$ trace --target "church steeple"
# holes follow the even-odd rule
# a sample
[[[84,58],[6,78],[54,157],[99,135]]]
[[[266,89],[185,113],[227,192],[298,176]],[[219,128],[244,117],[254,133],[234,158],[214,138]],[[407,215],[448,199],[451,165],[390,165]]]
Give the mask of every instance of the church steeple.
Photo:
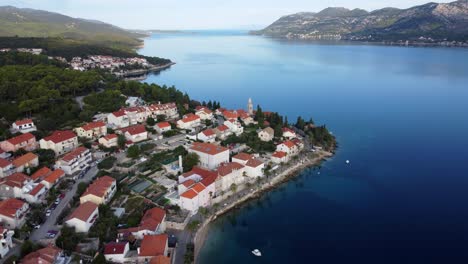
[[[250,97],[248,100],[248,104],[247,108],[248,112],[249,115],[253,115],[253,105],[252,100]]]

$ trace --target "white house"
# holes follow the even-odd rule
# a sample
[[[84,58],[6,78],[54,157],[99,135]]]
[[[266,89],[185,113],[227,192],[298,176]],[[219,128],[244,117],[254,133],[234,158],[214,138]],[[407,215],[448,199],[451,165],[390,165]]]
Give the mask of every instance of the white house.
[[[129,234],[133,235],[137,239],[142,239],[146,235],[152,235],[164,233],[166,229],[166,213],[163,209],[155,207],[146,211],[141,220],[138,226],[119,230],[118,231],[119,238],[125,239]]]
[[[41,182],[47,189],[50,189],[56,184],[65,176],[65,172],[63,170],[59,169],[56,169],[46,176],[44,178]]]
[[[257,159],[252,155],[244,153],[239,153],[239,154],[233,157],[231,161],[239,163],[245,166],[245,171],[247,176],[252,177],[261,177],[265,174],[263,174],[264,167],[264,163]]]
[[[276,147],[276,151],[279,151],[284,152],[291,156],[292,156],[298,153],[299,150],[297,145],[293,142],[289,140],[281,143]]]
[[[98,142],[102,145],[107,148],[116,147],[118,146],[118,135],[114,134],[109,134],[103,137],[99,138]]]
[[[171,130],[171,126],[169,122],[160,122],[155,125],[155,130],[160,134],[162,134],[163,133]]]
[[[74,227],[76,232],[80,233],[84,233],[88,232],[91,227],[94,223],[98,217],[98,205],[92,202],[86,202],[80,204],[72,213],[64,223],[71,227]]]
[[[101,121],[96,121],[98,122],[92,122],[84,125],[75,129],[76,134],[77,133],[78,137],[82,137],[90,139],[96,139],[101,137],[107,135],[107,128],[105,123]]]
[[[203,184],[199,182],[200,183],[196,183],[192,186],[186,191],[180,195],[179,202],[179,206],[182,208],[192,212],[197,212],[200,207],[205,207],[209,205],[210,197],[210,193],[209,195],[207,188]]]
[[[54,151],[57,155],[61,155],[66,153],[74,149],[78,146],[78,138],[73,132],[69,130],[63,131],[55,131],[51,135],[40,140],[40,148],[45,149],[50,149]]]
[[[213,119],[213,112],[209,109],[207,107],[199,106],[196,109],[196,110],[195,114],[199,116],[202,120],[209,120]]]
[[[274,152],[271,158],[271,160],[272,162],[277,164],[289,162],[288,161],[287,153],[282,151],[277,151],[275,152]]]
[[[194,142],[190,149],[189,148],[189,153],[196,153],[199,157],[199,165],[205,168],[212,170],[216,168],[222,163],[229,162],[229,149],[221,146],[215,145],[211,143],[204,143]]]
[[[229,128],[225,125],[224,124],[215,128],[214,130],[218,139],[223,140],[224,140],[231,135],[232,135],[232,133]]]
[[[14,230],[4,227],[0,226],[0,242],[1,240],[0,247],[0,259],[4,259],[4,258],[13,247],[14,246],[12,240],[12,238],[15,232],[14,231]]]
[[[130,120],[128,116],[126,114],[124,109],[120,109],[120,110],[111,113],[107,116],[108,124],[118,128],[126,127],[130,125]]]
[[[273,140],[274,136],[274,130],[270,127],[266,127],[258,132],[258,136],[260,140],[267,142]]]
[[[190,114],[192,113],[185,115],[183,118],[177,121],[177,127],[181,129],[183,129],[192,130],[201,125],[201,120],[199,116],[194,114]]]
[[[106,260],[107,261],[111,263],[124,263],[126,260],[126,258],[130,249],[129,246],[129,242],[125,241],[126,242],[113,242],[107,243],[104,247],[104,256]]]
[[[284,138],[291,139],[296,138],[297,136],[294,130],[293,130],[289,128],[286,127],[282,128],[282,133],[283,131],[282,135]]]
[[[12,126],[11,125],[13,131],[17,131],[21,133],[26,133],[36,131],[37,129],[32,119],[22,119],[24,120],[19,120],[13,123]]]
[[[213,129],[206,129],[197,134],[197,139],[201,141],[211,143],[215,142],[216,138],[216,134]]]
[[[238,136],[242,134],[244,129],[243,127],[237,119],[228,119],[222,124],[228,127],[230,131]]]
[[[3,227],[11,229],[20,228],[22,227],[26,220],[26,216],[29,209],[29,204],[23,201],[14,198],[10,198],[2,201],[0,201],[0,220]]]
[[[17,158],[12,161],[13,166],[16,168],[16,172],[23,172],[31,168],[37,167],[39,164],[39,157],[36,155],[30,152],[27,153]]]
[[[84,192],[80,198],[80,202],[83,203],[90,201],[98,205],[103,204],[107,204],[112,198],[115,194],[117,190],[117,184],[115,179],[109,176],[102,176],[89,185],[85,192]]]
[[[159,101],[158,104],[153,104],[147,107],[151,115],[154,119],[157,119],[159,115],[160,116],[164,116],[168,120],[173,120],[178,118],[179,116],[177,106],[174,102],[163,104],[162,105]]]
[[[78,173],[87,169],[91,166],[92,158],[91,151],[86,148],[81,146],[72,151],[56,161],[55,166],[56,169],[60,169],[64,171],[68,175],[72,175]]]
[[[12,163],[6,159],[0,158],[0,178],[3,178],[12,174],[15,172],[16,172],[16,170]]]
[[[148,133],[144,125],[135,125],[133,126],[132,126],[120,129],[117,133],[120,133],[124,135],[127,140],[132,142],[135,143],[149,139],[148,138]]]
[[[15,173],[11,175],[4,178],[0,181],[0,196],[6,198],[19,198],[27,200],[30,203],[36,203],[40,202],[45,198],[46,190],[45,186],[42,184],[34,182],[31,178],[26,175],[22,173]]]
[[[245,182],[247,176],[246,173],[245,166],[239,163],[235,162],[230,162],[228,163],[223,163],[217,168],[217,172],[221,180],[220,180],[216,189],[217,193],[230,191],[232,185],[239,185]]]

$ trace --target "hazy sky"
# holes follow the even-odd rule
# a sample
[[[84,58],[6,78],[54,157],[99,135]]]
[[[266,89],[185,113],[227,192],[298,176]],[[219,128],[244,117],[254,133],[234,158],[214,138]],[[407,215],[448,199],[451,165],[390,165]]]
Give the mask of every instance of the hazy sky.
[[[336,7],[359,8],[370,10],[386,7],[392,7],[405,8],[429,2],[431,0],[232,0],[228,1],[214,0],[0,0],[0,5],[13,5],[19,7],[26,7],[57,12],[71,16],[104,21],[125,28],[148,29],[211,29],[246,28],[266,26],[283,15],[297,12],[308,11],[314,12],[330,6]],[[438,2],[451,2],[449,1],[434,1]]]

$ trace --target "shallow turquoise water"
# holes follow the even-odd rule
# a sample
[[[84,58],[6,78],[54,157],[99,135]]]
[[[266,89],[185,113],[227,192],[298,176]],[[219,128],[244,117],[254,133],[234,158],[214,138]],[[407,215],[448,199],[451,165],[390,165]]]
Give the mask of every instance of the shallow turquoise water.
[[[336,156],[322,165],[320,176],[315,169],[304,171],[299,177],[240,210],[230,213],[213,224],[201,256],[201,263],[463,263],[468,260],[468,108],[468,49],[388,47],[344,44],[338,45],[275,40],[233,31],[217,31],[192,34],[173,34],[155,35],[146,40],[142,54],[167,57],[178,63],[170,69],[149,77],[147,81],[171,85],[188,92],[192,98],[200,100],[220,100],[225,107],[244,108],[249,97],[265,109],[285,113],[292,121],[299,115],[313,118],[318,123],[326,123],[341,144]],[[257,259],[249,252],[254,248],[259,248],[264,255]],[[350,165],[344,164],[346,159],[352,160]]]

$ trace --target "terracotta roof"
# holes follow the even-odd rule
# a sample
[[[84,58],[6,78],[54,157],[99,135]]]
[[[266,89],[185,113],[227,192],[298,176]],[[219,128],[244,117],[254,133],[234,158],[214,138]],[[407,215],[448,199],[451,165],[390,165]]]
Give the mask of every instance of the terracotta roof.
[[[42,168],[38,170],[34,173],[31,175],[31,179],[36,180],[40,178],[42,179],[43,178],[48,175],[52,172],[48,167],[42,167]]]
[[[140,134],[146,132],[146,129],[144,125],[135,125],[133,126],[132,126],[124,128],[121,129],[122,133],[126,133],[127,132],[131,135],[135,135]]]
[[[44,180],[45,181],[52,184],[56,182],[59,179],[65,175],[65,173],[64,171],[60,169],[55,169],[51,174],[47,176]]]
[[[9,198],[0,202],[0,214],[6,216],[11,217],[15,217],[18,210],[24,206],[25,202],[22,201],[14,198]]]
[[[257,159],[253,158],[254,159],[250,159],[246,164],[246,166],[252,167],[255,168],[263,164],[263,162]]]
[[[158,126],[160,128],[170,127],[171,126],[169,122],[160,122],[155,125]]]
[[[180,196],[188,199],[192,199],[198,195],[198,193],[192,189],[190,189],[188,190],[180,195]]]
[[[128,242],[111,242],[107,244],[106,244],[104,248],[104,255],[122,254],[125,252],[126,244],[127,246]]]
[[[62,157],[61,160],[66,161],[64,162],[69,162],[73,160],[79,156],[80,155],[87,151],[88,149],[82,146],[79,147],[73,150],[67,154]]]
[[[238,117],[237,113],[236,113],[232,111],[225,111],[224,110],[223,115],[226,119],[237,119]]]
[[[188,188],[197,182],[193,181],[195,180],[190,179],[186,181],[181,184],[183,185],[187,188]]]
[[[214,174],[210,174],[212,175],[209,175],[205,177],[200,181],[203,185],[207,187],[214,183],[216,180],[218,176],[219,175]]]
[[[148,107],[151,111],[163,110],[174,109],[172,108],[177,108],[176,104],[173,102],[169,102],[171,103],[161,104],[153,104]]]
[[[202,111],[206,113],[207,114],[211,114],[212,112],[211,110],[206,107],[202,106],[197,106],[196,109],[196,111]]]
[[[40,182],[37,186],[32,189],[29,193],[30,195],[34,196],[38,193],[44,188],[46,187],[42,184]]]
[[[272,157],[281,158],[285,157],[287,154],[286,152],[278,151],[277,151],[273,153]]]
[[[31,119],[22,119],[24,120],[19,120],[14,123],[18,126],[28,124],[33,123],[33,120]]]
[[[15,167],[19,167],[24,165],[36,159],[38,159],[38,156],[30,152],[27,153],[13,160],[13,162],[12,162]]]
[[[87,195],[94,195],[98,197],[103,197],[109,188],[115,181],[115,179],[109,176],[103,176],[94,181],[93,183],[89,185],[85,192],[81,197],[83,197]]]
[[[67,221],[74,218],[87,222],[93,213],[98,207],[99,206],[92,202],[87,202],[83,203],[78,206],[67,219]]]
[[[225,131],[229,129],[226,125],[223,124],[223,125],[218,126],[216,129],[221,132]]]
[[[211,136],[215,135],[215,132],[211,129],[207,129],[201,132],[203,133],[203,134],[208,137]]]
[[[283,133],[288,132],[295,134],[295,133],[296,132],[291,129],[287,127],[283,127],[285,128],[282,128]]]
[[[13,163],[11,163],[11,162],[5,159],[1,158],[0,159],[0,168],[5,168]]]
[[[118,137],[118,135],[114,134],[109,134],[103,137],[107,140],[110,140]]]
[[[119,109],[121,110],[113,112],[111,113],[116,117],[120,117],[126,115],[125,111],[123,109]]]
[[[197,166],[194,166],[191,171],[187,172],[181,175],[186,178],[187,177],[191,176],[195,174],[200,176],[203,178],[207,177],[211,175],[217,176],[217,174],[215,172],[204,169]]]
[[[164,255],[166,247],[167,247],[168,238],[167,234],[160,234],[158,235],[145,235],[141,243],[140,251],[139,256],[155,256]]]
[[[180,120],[184,123],[186,123],[192,122],[199,119],[201,118],[197,115],[190,113],[186,115],[185,115],[183,119]]]
[[[7,141],[13,145],[17,145],[23,142],[26,142],[32,139],[35,139],[35,136],[33,134],[29,133],[25,133],[9,139]]]
[[[249,154],[245,153],[241,152],[243,153],[240,153],[234,156],[233,158],[245,161],[247,161],[253,158],[253,156]]]
[[[170,264],[171,262],[170,257],[160,255],[160,256],[153,257],[150,261],[150,263],[148,264]]]
[[[206,189],[206,188],[202,183],[198,183],[196,184],[191,188],[198,193],[199,193]]]
[[[296,145],[291,141],[287,140],[289,141],[286,141],[280,144],[283,144],[287,147],[291,149],[292,148]]]
[[[86,131],[94,129],[99,127],[103,127],[104,126],[105,128],[106,124],[105,123],[101,121],[96,121],[98,122],[92,122],[82,126],[81,128]]]
[[[199,152],[206,153],[204,154],[214,155],[228,151],[228,149],[224,147],[216,145],[210,143],[206,143],[194,142],[191,148],[191,150],[193,150]]]
[[[162,223],[166,215],[166,211],[160,208],[156,207],[146,211],[140,222],[140,228],[146,229],[149,230],[156,230],[158,226]]]
[[[21,261],[22,264],[54,264],[56,259],[61,253],[63,250],[54,246],[50,245],[48,247],[40,249],[25,256]]]
[[[55,131],[49,136],[44,138],[45,141],[51,141],[55,143],[59,143],[76,137],[75,133],[69,130],[65,130],[63,131]]]
[[[225,176],[232,173],[234,171],[244,168],[244,166],[236,162],[232,162],[228,163],[224,163],[220,165],[217,169],[218,174],[221,176]]]
[[[31,179],[26,175],[22,173],[16,172],[17,173],[13,173],[13,174],[3,178],[1,184],[4,184],[11,187],[16,187],[21,188],[25,185],[23,184]]]

